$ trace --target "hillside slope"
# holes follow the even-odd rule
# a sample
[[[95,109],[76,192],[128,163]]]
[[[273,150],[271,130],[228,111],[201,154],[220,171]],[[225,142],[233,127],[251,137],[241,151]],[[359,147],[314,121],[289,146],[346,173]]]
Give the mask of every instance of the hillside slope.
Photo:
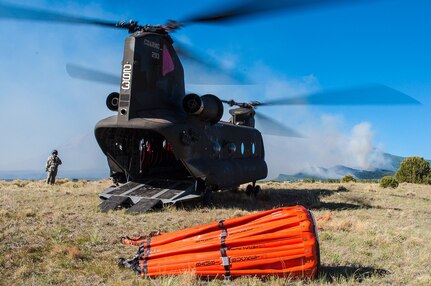
[[[389,176],[394,175],[399,168],[401,163],[405,158],[405,157],[398,156],[387,153],[383,153],[383,159],[386,163],[384,168],[379,168],[372,170],[364,170],[347,167],[342,165],[338,165],[330,168],[316,167],[310,167],[298,173],[294,174],[281,174],[273,180],[278,181],[295,181],[302,180],[307,178],[320,179],[339,179],[347,175],[351,175],[358,179],[367,180],[379,179],[385,176]],[[431,163],[430,159],[427,161]]]

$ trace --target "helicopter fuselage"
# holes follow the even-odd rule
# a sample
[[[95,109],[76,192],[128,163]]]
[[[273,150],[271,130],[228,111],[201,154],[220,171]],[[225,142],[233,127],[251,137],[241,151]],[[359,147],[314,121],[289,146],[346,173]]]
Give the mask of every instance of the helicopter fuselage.
[[[261,134],[256,128],[220,121],[224,108],[218,98],[212,95],[202,96],[185,96],[183,67],[172,45],[173,41],[166,33],[138,32],[126,38],[117,115],[103,119],[95,126],[95,136],[102,150],[108,159],[111,175],[123,175],[126,181],[143,181],[148,179],[199,180],[216,189],[228,189],[249,182],[254,182],[267,176],[267,166],[264,159],[264,148]]]

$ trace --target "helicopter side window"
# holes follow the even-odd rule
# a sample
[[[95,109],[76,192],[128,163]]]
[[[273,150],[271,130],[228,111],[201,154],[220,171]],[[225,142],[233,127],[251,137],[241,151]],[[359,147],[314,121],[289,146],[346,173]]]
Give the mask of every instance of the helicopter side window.
[[[245,149],[244,143],[241,143],[241,154],[244,155]]]
[[[255,143],[252,143],[251,148],[253,156],[255,153]]]

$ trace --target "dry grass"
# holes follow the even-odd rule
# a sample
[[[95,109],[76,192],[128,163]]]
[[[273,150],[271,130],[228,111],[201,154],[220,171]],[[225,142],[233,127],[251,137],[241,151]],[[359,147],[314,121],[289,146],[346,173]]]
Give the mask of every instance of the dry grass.
[[[309,206],[318,219],[322,266],[319,278],[314,281],[292,281],[278,278],[258,279],[251,276],[233,280],[232,285],[354,285],[361,281],[361,285],[431,285],[431,186],[402,184],[396,189],[382,189],[377,184],[361,183],[332,184],[326,183],[262,183],[263,192],[255,199],[249,198],[242,192],[216,193],[213,207],[194,206],[190,204],[178,207],[169,207],[157,212],[137,215],[127,215],[122,211],[101,213],[96,209],[99,202],[98,193],[111,183],[107,181],[78,181],[60,180],[56,186],[48,186],[41,182],[21,181],[0,182],[0,285],[31,285],[225,285],[221,280],[208,281],[196,279],[192,273],[186,273],[179,277],[167,277],[143,280],[137,277],[129,270],[118,268],[116,264],[119,257],[132,257],[136,248],[120,245],[119,238],[123,235],[136,235],[156,230],[167,232],[217,220],[246,214],[283,205],[302,204]]]

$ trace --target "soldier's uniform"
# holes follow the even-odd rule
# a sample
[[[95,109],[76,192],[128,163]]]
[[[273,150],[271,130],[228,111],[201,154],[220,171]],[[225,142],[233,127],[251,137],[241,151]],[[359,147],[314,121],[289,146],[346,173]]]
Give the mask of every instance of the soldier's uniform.
[[[49,156],[46,163],[46,172],[48,172],[47,180],[46,183],[49,184],[53,184],[55,183],[55,179],[58,171],[58,166],[62,164],[62,163],[61,159],[56,155],[58,155],[58,151],[57,150],[53,150],[52,153],[53,154]]]

